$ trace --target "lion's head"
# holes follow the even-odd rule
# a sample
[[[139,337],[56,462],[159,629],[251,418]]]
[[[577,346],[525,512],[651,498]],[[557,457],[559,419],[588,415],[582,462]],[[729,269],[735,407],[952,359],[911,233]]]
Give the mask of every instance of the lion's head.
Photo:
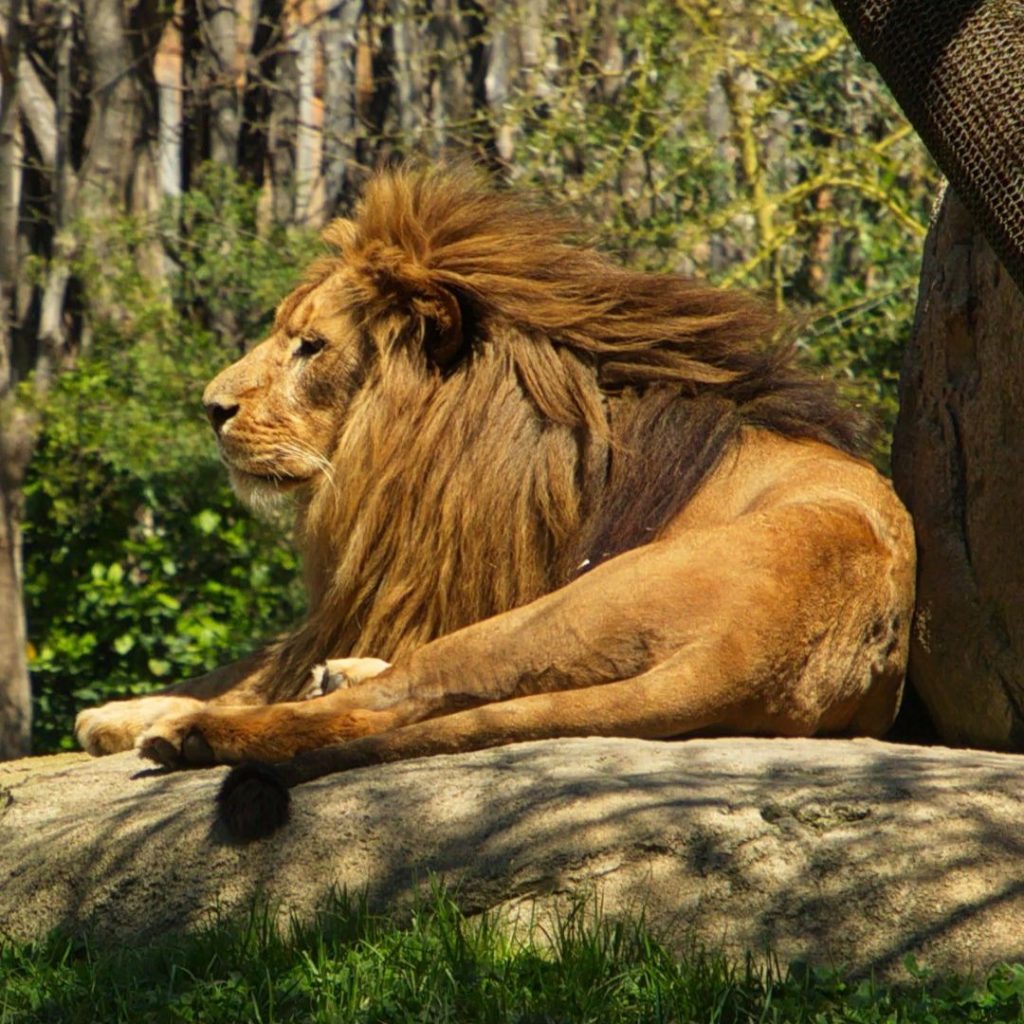
[[[304,642],[312,656],[371,653],[389,660],[439,635],[533,599],[608,556],[656,538],[748,424],[854,447],[856,424],[836,403],[831,388],[794,370],[788,343],[775,341],[776,317],[761,303],[674,276],[623,270],[590,247],[574,244],[567,221],[466,171],[400,169],[374,178],[352,220],[336,220],[323,234],[334,253],[313,264],[305,281],[279,307],[271,336],[210,383],[203,398],[237,491],[253,501],[290,492],[296,496],[312,604]]]

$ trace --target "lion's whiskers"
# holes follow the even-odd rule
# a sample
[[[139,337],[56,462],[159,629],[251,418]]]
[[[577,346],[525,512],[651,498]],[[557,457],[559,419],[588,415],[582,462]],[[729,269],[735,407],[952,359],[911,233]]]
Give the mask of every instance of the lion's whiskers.
[[[324,475],[333,494],[337,494],[336,484],[333,466],[325,456],[306,443],[295,439],[290,439],[279,444],[280,453],[285,456],[290,455],[299,459],[311,462],[316,469]]]

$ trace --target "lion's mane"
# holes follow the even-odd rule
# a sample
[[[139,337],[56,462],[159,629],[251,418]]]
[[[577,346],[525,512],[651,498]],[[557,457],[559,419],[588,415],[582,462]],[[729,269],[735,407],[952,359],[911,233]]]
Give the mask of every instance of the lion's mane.
[[[324,233],[335,254],[314,263],[304,284],[281,305],[281,320],[314,288],[336,289],[331,299],[356,312],[360,331],[359,389],[342,422],[330,477],[303,501],[298,522],[312,608],[304,625],[276,652],[279,678],[292,677],[323,656],[372,655],[392,660],[437,637],[540,596],[616,554],[656,539],[750,426],[858,450],[861,421],[838,403],[834,387],[795,367],[793,345],[773,311],[761,302],[678,276],[626,270],[577,238],[575,225],[519,195],[495,189],[473,171],[402,168],[373,179],[352,220],[335,221]]]

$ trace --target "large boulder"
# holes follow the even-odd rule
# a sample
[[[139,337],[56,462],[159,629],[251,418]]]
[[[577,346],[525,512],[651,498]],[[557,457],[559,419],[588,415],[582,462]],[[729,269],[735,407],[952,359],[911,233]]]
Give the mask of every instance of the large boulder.
[[[329,777],[295,791],[291,824],[274,838],[233,846],[213,819],[213,799],[225,770],[165,774],[145,767],[132,753],[91,761],[53,759],[0,765],[0,933],[24,938],[53,927],[88,923],[110,936],[143,938],[246,908],[256,892],[284,912],[310,915],[333,887],[366,894],[373,908],[401,910],[434,876],[447,882],[468,910],[547,912],[577,893],[592,895],[608,913],[644,913],[657,933],[682,943],[693,937],[739,954],[772,948],[783,962],[795,958],[888,974],[898,970],[907,952],[936,967],[967,971],[1005,959],[1024,960],[1024,884],[1021,880],[1024,814],[1020,759],[1010,755],[857,741],[720,739],[670,743],[608,739],[568,739],[395,764]]]
[[[910,680],[945,742],[1009,750],[1024,750],[1024,298],[954,193],[948,190],[926,242],[917,315],[901,378],[899,418],[894,439],[893,467],[895,487],[914,517],[919,553],[917,613],[911,643]]]

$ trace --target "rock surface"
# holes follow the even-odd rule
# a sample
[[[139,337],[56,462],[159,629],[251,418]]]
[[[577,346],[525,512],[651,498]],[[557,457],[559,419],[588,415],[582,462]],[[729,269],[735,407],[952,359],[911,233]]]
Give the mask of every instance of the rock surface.
[[[258,890],[283,910],[308,915],[334,886],[365,893],[376,909],[402,907],[435,875],[456,888],[464,908],[514,914],[525,907],[558,908],[571,893],[595,893],[606,912],[644,912],[657,933],[682,942],[689,935],[739,954],[771,947],[783,962],[796,958],[885,974],[897,971],[908,951],[937,968],[982,969],[1001,959],[1024,959],[1024,795],[1020,782],[1024,761],[1011,755],[893,745],[873,741],[705,740],[671,743],[570,738],[359,770],[294,790],[292,824],[273,838],[245,846],[231,845],[214,822],[211,803],[225,770],[165,774],[146,768],[132,753],[91,760],[52,758],[0,764],[0,933],[26,938],[54,926],[90,922],[108,935],[139,937],[197,926],[214,914],[242,909]]]
[[[909,678],[946,743],[1024,751],[1024,397],[1024,299],[955,195],[949,190],[926,243],[916,321],[901,375],[899,419],[894,437],[893,472],[896,489],[914,517],[919,552],[917,613],[912,637]]]

